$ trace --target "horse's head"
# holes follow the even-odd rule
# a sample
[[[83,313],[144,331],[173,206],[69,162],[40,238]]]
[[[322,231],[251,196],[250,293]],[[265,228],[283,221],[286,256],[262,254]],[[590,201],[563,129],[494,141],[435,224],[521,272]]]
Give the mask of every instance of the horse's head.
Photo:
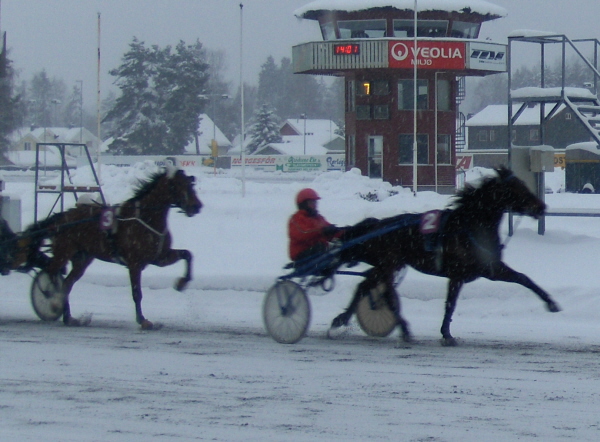
[[[503,167],[495,170],[498,174],[498,183],[500,200],[505,204],[507,209],[520,214],[530,216],[536,219],[544,215],[546,208],[546,204],[539,198],[531,192],[524,182],[513,174],[509,169]]]
[[[170,190],[171,204],[176,207],[178,207],[189,217],[193,216],[199,213],[202,207],[202,204],[197,195],[194,187],[195,177],[186,175],[183,170],[177,170],[168,176]]]

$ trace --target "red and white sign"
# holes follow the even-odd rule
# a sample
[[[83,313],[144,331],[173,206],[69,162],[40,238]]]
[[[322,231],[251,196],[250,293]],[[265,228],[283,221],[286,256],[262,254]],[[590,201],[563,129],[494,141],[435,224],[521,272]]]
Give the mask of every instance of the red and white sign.
[[[460,70],[465,69],[466,63],[466,47],[464,42],[432,41],[418,41],[416,50],[419,69],[437,69]],[[388,61],[390,68],[414,68],[415,49],[413,40],[395,41],[390,41],[388,47],[389,48]]]
[[[473,166],[473,155],[465,154],[457,154],[456,157],[456,170],[468,170],[472,168]]]

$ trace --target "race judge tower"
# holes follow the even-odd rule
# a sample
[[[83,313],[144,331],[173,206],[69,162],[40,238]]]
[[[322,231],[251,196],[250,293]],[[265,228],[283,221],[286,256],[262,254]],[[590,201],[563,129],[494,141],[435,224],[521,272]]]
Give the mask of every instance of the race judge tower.
[[[464,97],[464,77],[506,72],[506,45],[477,40],[482,22],[506,16],[505,9],[481,0],[316,0],[295,11],[296,17],[318,21],[324,41],[304,43],[293,47],[293,64],[295,73],[343,76],[345,81],[346,168],[358,167],[364,175],[381,178],[394,184],[412,187],[416,174],[418,190],[434,190],[445,193],[454,193],[456,152],[464,146],[464,117],[459,114],[458,105]],[[413,162],[415,93],[416,94],[417,164]],[[415,58],[417,62],[417,84],[415,89]],[[417,8],[415,37],[415,3]]]

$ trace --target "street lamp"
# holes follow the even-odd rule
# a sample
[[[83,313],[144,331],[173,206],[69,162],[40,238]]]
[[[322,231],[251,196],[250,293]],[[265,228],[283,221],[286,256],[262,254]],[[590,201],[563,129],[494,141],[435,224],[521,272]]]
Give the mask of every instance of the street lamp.
[[[300,117],[304,120],[303,137],[303,147],[304,155],[306,155],[306,121],[307,117],[306,113],[302,113]]]

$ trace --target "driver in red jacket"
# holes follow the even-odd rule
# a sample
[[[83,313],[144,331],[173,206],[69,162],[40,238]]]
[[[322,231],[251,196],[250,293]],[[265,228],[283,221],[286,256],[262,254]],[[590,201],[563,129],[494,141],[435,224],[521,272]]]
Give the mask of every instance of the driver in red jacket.
[[[289,246],[289,254],[292,261],[296,261],[318,253],[322,253],[328,250],[330,241],[341,236],[342,230],[327,221],[317,210],[317,202],[320,198],[314,189],[306,188],[300,191],[296,197],[296,202],[298,209],[290,218],[288,224]]]

